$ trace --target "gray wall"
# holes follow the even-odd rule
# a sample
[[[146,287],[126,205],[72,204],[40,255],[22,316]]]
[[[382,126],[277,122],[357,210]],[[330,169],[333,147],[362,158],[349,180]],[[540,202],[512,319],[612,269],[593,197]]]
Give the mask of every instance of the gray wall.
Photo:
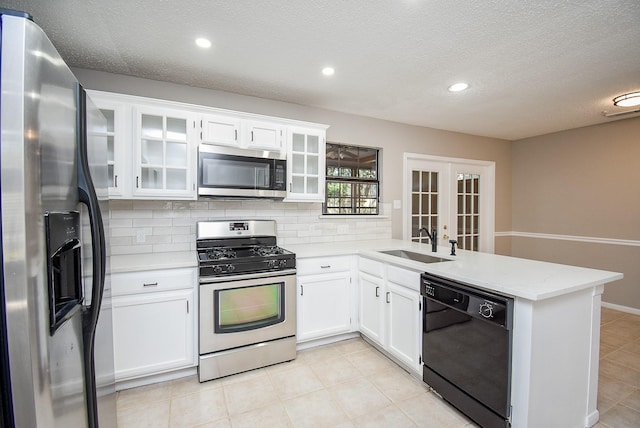
[[[514,231],[520,232],[552,235],[544,238],[516,236],[512,238],[512,254],[516,256],[615,271],[624,273],[625,279],[605,286],[604,300],[610,303],[640,309],[640,164],[640,118],[636,117],[522,140],[513,142],[513,206],[512,215]],[[592,238],[584,241],[566,240],[567,237]]]

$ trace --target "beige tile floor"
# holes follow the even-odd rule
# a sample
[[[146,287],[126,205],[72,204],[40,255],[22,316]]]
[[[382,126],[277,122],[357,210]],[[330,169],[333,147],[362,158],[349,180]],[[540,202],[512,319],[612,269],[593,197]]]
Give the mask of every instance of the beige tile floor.
[[[299,352],[295,361],[207,382],[200,384],[195,376],[118,392],[118,427],[346,427],[395,427],[471,428],[477,426],[426,388],[423,383],[409,375],[361,339],[352,339]],[[598,406],[602,416],[596,428],[640,428],[640,317],[603,308],[602,316],[601,367]]]
[[[600,413],[600,420],[596,428],[640,428],[640,316],[603,308],[601,314],[601,330],[600,363],[598,398],[598,409]]]

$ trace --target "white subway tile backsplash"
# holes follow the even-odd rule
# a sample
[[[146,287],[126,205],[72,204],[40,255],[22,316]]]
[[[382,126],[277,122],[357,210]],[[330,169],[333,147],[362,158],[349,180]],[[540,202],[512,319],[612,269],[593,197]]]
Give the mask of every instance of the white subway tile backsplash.
[[[321,216],[322,203],[288,203],[279,201],[261,200],[230,201],[224,200],[196,201],[131,201],[115,200],[110,203],[111,254],[126,254],[181,251],[195,251],[195,237],[197,221],[217,219],[274,219],[277,224],[278,243],[283,246],[297,244],[391,238],[392,221],[376,217],[364,218],[336,218]],[[390,211],[390,204],[381,204],[381,212]]]

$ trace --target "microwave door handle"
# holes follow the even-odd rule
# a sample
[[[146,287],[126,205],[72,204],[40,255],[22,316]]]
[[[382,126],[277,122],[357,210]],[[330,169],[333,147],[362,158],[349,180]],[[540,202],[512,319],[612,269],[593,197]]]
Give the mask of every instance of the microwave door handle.
[[[105,278],[106,254],[104,226],[97,196],[89,170],[87,147],[87,130],[86,93],[80,84],[76,84],[77,126],[77,181],[79,201],[87,206],[92,240],[93,278],[91,305],[84,310],[83,317],[83,325],[85,380],[87,404],[88,424],[90,428],[97,427],[98,423],[95,372],[94,350],[96,329],[103,295]]]

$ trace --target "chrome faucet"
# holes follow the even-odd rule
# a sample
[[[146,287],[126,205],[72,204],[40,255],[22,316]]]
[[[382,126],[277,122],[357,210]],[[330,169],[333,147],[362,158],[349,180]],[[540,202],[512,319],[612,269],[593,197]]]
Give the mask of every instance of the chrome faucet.
[[[432,252],[437,252],[437,232],[436,227],[432,228],[431,234],[425,227],[421,227],[418,232],[418,236],[421,237],[422,235],[422,231],[426,233],[431,243],[432,248]]]

